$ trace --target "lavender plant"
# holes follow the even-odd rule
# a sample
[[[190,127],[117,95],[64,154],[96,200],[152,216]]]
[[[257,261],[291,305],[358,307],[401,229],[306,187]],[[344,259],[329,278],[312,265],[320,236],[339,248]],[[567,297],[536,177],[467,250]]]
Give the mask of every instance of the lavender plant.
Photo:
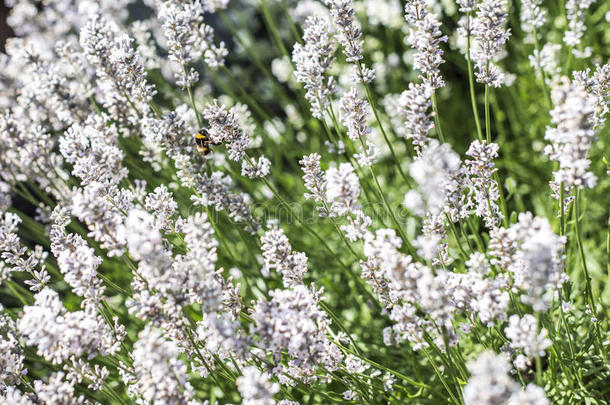
[[[610,179],[608,115],[610,103],[610,3],[593,1],[491,0],[184,0],[5,0],[13,36],[5,41],[0,56],[0,403],[13,404],[404,404],[504,405],[610,404]]]

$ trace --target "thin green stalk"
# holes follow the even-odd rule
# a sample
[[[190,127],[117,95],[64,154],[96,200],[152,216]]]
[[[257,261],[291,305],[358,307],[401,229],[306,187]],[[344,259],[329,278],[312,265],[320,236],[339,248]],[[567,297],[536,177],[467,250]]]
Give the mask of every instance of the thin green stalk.
[[[414,248],[408,239],[396,217],[394,211],[387,200],[383,192],[374,170],[373,170],[372,166],[369,166],[369,169],[372,176],[377,189],[378,193],[382,199],[387,210],[390,215],[391,219],[404,242],[412,256],[418,256]],[[366,149],[364,145],[364,142],[361,137],[359,139],[363,147],[365,153],[366,153]]]
[[[359,255],[354,251],[351,245],[347,239],[334,218],[330,218],[330,219],[339,235],[346,246],[356,260],[360,260],[361,259]]]
[[[581,220],[581,214],[580,189],[576,189],[576,196],[574,201],[575,207],[575,229],[577,244],[585,277],[585,292],[594,318],[598,318],[597,308],[591,284],[591,279],[586,261],[582,239]],[[597,348],[605,363],[607,362],[603,344],[601,331],[599,325],[599,319],[595,323],[596,336],[597,338],[595,341]]]
[[[491,129],[490,118],[489,97],[489,85],[486,84],[485,87],[484,100],[485,114],[485,118],[486,136],[487,144],[491,143]]]
[[[361,351],[358,345],[354,339],[345,326],[344,326],[339,317],[338,318],[326,303],[320,300],[320,306],[328,313],[331,318],[337,325],[342,332],[346,334],[350,341],[351,341],[358,356],[362,356]]]
[[[273,38],[281,52],[285,57],[291,57],[287,50],[279,34],[279,32],[269,11],[266,5],[266,0],[261,0],[261,6],[263,17],[271,32]]]
[[[295,215],[291,206],[286,202],[284,200],[279,193],[267,179],[263,177],[262,179],[263,183],[267,186],[278,201],[292,214],[295,220],[301,224],[306,230],[319,240],[328,252],[332,254],[339,262],[342,266],[349,269],[347,265],[343,263],[341,259],[336,255],[323,238],[297,215]],[[254,164],[248,155],[244,155],[245,159],[250,165],[254,166]]]
[[[536,53],[536,58],[537,66],[541,74],[542,84],[543,89],[548,106],[549,109],[552,108],[552,103],[548,86],[547,87],[546,73],[542,67],[540,56],[540,49],[537,31],[536,25],[534,24],[532,33],[534,37],[534,42]]]
[[[497,171],[493,173],[492,177],[493,179],[496,183],[498,191],[500,202],[500,208],[502,212],[503,216],[503,222],[505,227],[508,227],[508,221],[509,219],[507,206],[502,185],[499,178],[498,172]]]
[[[422,382],[419,382],[396,371],[384,366],[383,365],[365,357],[358,356],[356,352],[344,346],[340,342],[335,342],[342,350],[348,353],[355,355],[365,362],[369,364],[374,367],[394,375],[404,381],[411,385],[422,388],[433,390],[433,387],[429,386]]]
[[[581,229],[581,215],[580,190],[577,189],[576,193],[576,197],[574,201],[575,207],[575,234],[576,238],[583,269],[585,277],[585,292],[590,305],[595,317],[597,314],[596,305],[592,291],[591,284],[591,278],[589,273],[584,251],[582,240]]]
[[[477,229],[472,222],[472,218],[467,216],[466,220],[467,224],[475,238],[475,243],[477,247],[480,252],[484,252],[486,251],[485,246]]]
[[[15,287],[16,283],[15,283],[11,280],[5,280],[5,284],[17,298],[21,301],[22,305],[27,306],[28,304],[27,300],[19,293]]]
[[[559,291],[559,303],[561,320],[563,323],[567,334],[571,360],[574,361],[575,359],[575,353],[573,344],[572,340],[572,336],[568,322],[567,322],[563,308],[562,297],[562,293],[560,289]]]
[[[437,101],[435,92],[431,94],[431,99],[434,115],[435,128],[437,132],[439,139],[443,144],[445,141],[440,121],[440,117],[439,117]]]
[[[372,97],[368,84],[365,83],[364,86],[368,101],[370,105],[378,125],[385,141],[388,146],[390,153],[401,176],[406,183],[409,184],[409,180],[403,171],[401,165],[401,161],[397,157],[391,142],[389,139],[387,134],[381,121],[374,103]],[[357,65],[360,72],[361,72],[361,68],[359,62]]]
[[[426,348],[422,348],[421,350],[422,350],[429,361],[438,377],[445,388],[450,397],[454,402],[456,404],[461,404],[461,401],[458,400],[453,392],[450,388],[448,384],[434,361],[431,357]]]
[[[560,236],[564,236],[565,234],[565,206],[564,185],[562,181],[560,184],[560,192],[559,190],[560,196]]]
[[[608,225],[606,242],[607,258],[606,256],[607,262],[607,273],[610,278],[610,211],[609,214]]]
[[[445,217],[448,223],[453,235],[459,250],[464,259],[466,260],[469,256],[463,248],[462,246],[454,223],[452,222],[447,214],[445,214]]]
[[[370,197],[368,190],[369,186],[368,182],[364,181],[364,176],[360,171],[362,168],[358,162],[345,151],[344,150],[343,155],[346,161],[351,163],[355,168],[362,185],[366,200],[370,206],[374,208],[375,205]],[[338,149],[337,140],[335,140],[333,135],[324,118],[320,119],[321,123],[325,129],[327,137],[332,144]],[[331,106],[327,112],[331,118],[333,122],[334,128],[339,138],[342,136],[337,127],[336,122],[334,117],[334,113]],[[373,213],[382,224],[383,222],[382,218],[378,216],[376,211],[373,209]]]
[[[368,181],[361,181],[365,194],[366,199],[373,209],[374,214],[380,222],[384,227],[386,226],[382,216],[378,215],[375,209],[374,210],[375,205],[372,198],[369,194],[369,188],[371,189],[370,191],[374,193],[374,191],[370,185]],[[340,131],[338,122],[331,103],[328,110],[330,112],[329,116],[330,116],[333,123],[334,129],[339,139],[343,138],[342,137],[342,132]],[[354,161],[360,179],[364,180],[364,173],[359,172],[360,169],[363,169],[360,164],[356,161]],[[349,144],[349,140],[346,140],[346,148]],[[321,120],[326,127],[327,125],[323,119]],[[409,182],[408,183],[410,187],[412,187]]]
[[[535,365],[536,369],[535,376],[536,384],[541,387],[544,386],[542,379],[542,368],[541,359],[540,355],[537,354],[535,357]],[[540,312],[536,312],[536,316],[538,327],[542,326],[541,325],[541,316]]]
[[[198,127],[198,128],[202,128],[201,118],[197,109],[195,101],[193,92],[190,86],[188,86],[187,89],[191,106],[195,114],[196,119]]]
[[[474,78],[471,57],[471,34],[470,29],[471,19],[471,15],[469,12],[467,15],[467,28],[468,32],[467,37],[467,63],[470,95],[477,133],[479,140],[483,140],[482,130],[479,118],[478,110],[476,102],[474,83]]]

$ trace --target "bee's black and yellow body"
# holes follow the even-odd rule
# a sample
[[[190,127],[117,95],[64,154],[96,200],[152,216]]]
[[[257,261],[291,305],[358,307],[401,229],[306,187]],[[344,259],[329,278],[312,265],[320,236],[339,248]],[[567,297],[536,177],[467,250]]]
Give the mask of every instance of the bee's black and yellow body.
[[[210,151],[211,150],[210,145],[211,144],[209,136],[208,131],[204,129],[198,131],[195,135],[195,139],[197,150],[200,154],[207,155]]]

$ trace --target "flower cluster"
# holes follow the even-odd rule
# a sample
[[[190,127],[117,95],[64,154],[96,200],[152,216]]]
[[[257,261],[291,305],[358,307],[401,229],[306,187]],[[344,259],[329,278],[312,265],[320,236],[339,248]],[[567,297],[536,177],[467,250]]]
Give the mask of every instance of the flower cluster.
[[[88,309],[72,312],[67,311],[60,299],[58,293],[46,287],[35,295],[35,305],[24,307],[24,314],[18,322],[18,329],[28,345],[33,345],[37,347],[37,353],[47,360],[57,364],[73,356],[79,357],[100,355],[104,356],[116,353],[120,349],[121,340],[107,324],[103,317]]]
[[[312,115],[317,118],[323,118],[324,114],[330,103],[330,97],[335,89],[335,85],[333,77],[326,77],[333,61],[334,57],[334,45],[328,31],[328,22],[321,18],[314,16],[310,16],[305,22],[303,38],[305,45],[295,44],[292,55],[292,59],[296,69],[294,73],[297,81],[302,83],[307,92],[305,96],[310,103]]]
[[[483,0],[478,6],[476,16],[472,22],[472,33],[476,39],[476,43],[472,53],[472,57],[475,62],[477,70],[476,75],[478,81],[487,85],[494,87],[499,87],[505,82],[504,74],[499,67],[494,64],[496,59],[500,53],[504,51],[504,46],[510,35],[510,30],[505,27],[508,16],[508,2],[505,0]]]
[[[589,170],[590,164],[588,153],[595,135],[592,121],[595,111],[595,102],[582,87],[571,83],[568,79],[564,79],[552,90],[552,98],[554,107],[551,113],[551,119],[554,126],[547,128],[545,139],[551,143],[545,147],[545,153],[553,160],[559,162],[559,169],[554,172],[554,182],[557,188],[564,187],[567,196],[575,188],[594,187],[597,180],[595,175]]]
[[[265,264],[268,269],[275,269],[282,275],[285,287],[288,287],[300,284],[304,275],[307,271],[307,256],[301,252],[293,252],[290,243],[283,230],[279,229],[273,229],[266,232],[261,239],[261,247]]]
[[[354,75],[357,81],[366,83],[372,81],[375,76],[375,72],[367,67],[361,62],[363,58],[362,40],[361,37],[362,34],[360,26],[354,15],[353,0],[325,0],[325,2],[330,8],[330,13],[338,30],[338,40],[344,48],[344,53],[348,62],[354,63]]]
[[[581,43],[581,39],[585,31],[585,14],[587,10],[596,0],[568,0],[565,5],[566,14],[568,22],[568,29],[565,33],[563,39],[568,46],[575,47]]]
[[[269,350],[279,357],[284,350],[290,358],[288,367],[280,366],[273,370],[283,384],[294,385],[295,379],[305,382],[314,382],[317,378],[315,374],[315,365],[322,365],[329,371],[335,370],[344,357],[338,347],[331,342],[326,335],[326,329],[330,323],[325,312],[319,309],[322,290],[309,289],[303,285],[296,285],[292,288],[285,290],[275,290],[270,292],[271,300],[259,300],[252,310],[251,316],[254,322],[252,329],[253,334],[258,337],[263,347]]]
[[[469,369],[472,375],[468,383],[464,388],[464,400],[466,404],[471,405],[479,404],[484,405],[490,405],[505,404],[509,405],[518,404],[535,404],[546,405],[550,403],[546,397],[543,389],[533,384],[529,384],[525,390],[521,390],[516,382],[509,376],[510,368],[510,364],[503,355],[497,355],[489,351],[485,351],[479,355],[477,359],[469,365]]]
[[[568,278],[563,270],[564,264],[564,248],[566,237],[555,235],[546,219],[534,216],[530,213],[521,213],[518,218],[518,222],[507,228],[495,228],[490,232],[491,239],[489,245],[490,253],[494,258],[491,262],[512,273],[515,285],[526,291],[521,300],[531,305],[538,311],[548,309],[555,293]]]
[[[421,72],[425,81],[433,88],[436,89],[444,85],[443,80],[439,73],[439,65],[443,63],[443,52],[440,48],[441,42],[447,42],[447,36],[443,35],[440,30],[441,24],[435,16],[428,10],[424,0],[411,0],[406,2],[405,11],[405,19],[412,27],[407,42],[418,51],[414,57],[413,67]]]
[[[605,126],[610,106],[610,71],[603,35],[603,5],[586,17],[595,0],[565,1],[565,13],[541,0],[521,0],[516,8],[507,0],[405,0],[244,1],[212,0],[7,0],[7,22],[16,36],[0,44],[0,404],[72,404],[113,403],[209,405],[213,402],[270,405],[353,403],[452,403],[501,405],[604,402],[609,370],[604,349],[608,340],[608,303],[602,300],[599,262],[607,235],[605,193],[608,187]],[[508,47],[510,22],[522,25]],[[585,36],[587,19],[599,26]],[[550,179],[556,203],[544,185]],[[539,92],[551,99],[536,104]]]

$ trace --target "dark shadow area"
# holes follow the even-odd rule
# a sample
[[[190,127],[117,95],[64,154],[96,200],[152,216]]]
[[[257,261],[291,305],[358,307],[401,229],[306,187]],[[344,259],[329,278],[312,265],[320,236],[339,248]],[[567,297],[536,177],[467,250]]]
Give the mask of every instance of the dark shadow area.
[[[3,0],[0,0],[0,51],[4,52],[6,39],[12,36],[12,31],[6,23],[6,19],[9,12],[9,9],[5,5]]]

